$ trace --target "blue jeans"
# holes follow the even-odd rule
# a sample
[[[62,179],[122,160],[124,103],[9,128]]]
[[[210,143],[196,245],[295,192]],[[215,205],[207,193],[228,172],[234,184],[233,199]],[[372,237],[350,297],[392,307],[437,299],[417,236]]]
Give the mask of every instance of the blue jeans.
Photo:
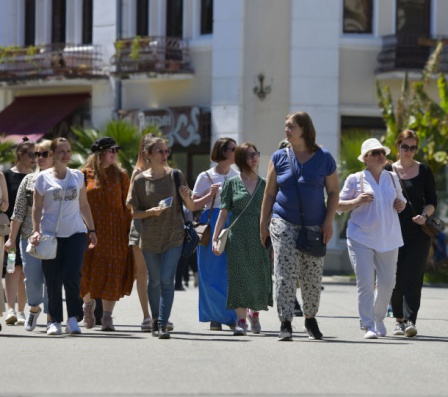
[[[148,296],[152,317],[157,320],[160,325],[164,326],[168,323],[174,299],[174,284],[177,265],[182,249],[182,245],[172,248],[162,253],[155,253],[142,250],[148,271]]]
[[[25,251],[28,243],[28,239],[23,239],[20,241],[23,270],[25,277],[24,281],[25,285],[28,305],[36,307],[43,303],[44,305],[44,313],[48,313],[48,301],[47,290],[41,260],[30,255]]]
[[[63,318],[63,312],[62,287],[64,286],[68,318],[73,317],[82,317],[83,313],[80,296],[81,269],[85,250],[87,245],[87,238],[85,233],[77,233],[69,237],[65,238],[58,237],[57,253],[56,258],[49,260],[42,260],[42,266],[47,285],[49,308],[49,312],[52,322],[62,323]]]

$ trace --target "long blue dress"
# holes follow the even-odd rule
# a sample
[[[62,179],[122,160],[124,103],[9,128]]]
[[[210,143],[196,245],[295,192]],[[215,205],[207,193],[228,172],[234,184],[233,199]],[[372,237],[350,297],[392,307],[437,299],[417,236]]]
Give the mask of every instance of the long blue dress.
[[[198,257],[199,319],[202,322],[206,322],[215,321],[222,324],[235,324],[237,319],[235,311],[226,309],[227,303],[228,274],[227,271],[227,257],[226,252],[219,256],[215,255],[212,251],[212,238],[207,246],[198,246]],[[220,209],[215,207],[212,212],[211,223],[211,235],[212,237]],[[200,222],[206,222],[210,211],[206,209],[200,218]]]

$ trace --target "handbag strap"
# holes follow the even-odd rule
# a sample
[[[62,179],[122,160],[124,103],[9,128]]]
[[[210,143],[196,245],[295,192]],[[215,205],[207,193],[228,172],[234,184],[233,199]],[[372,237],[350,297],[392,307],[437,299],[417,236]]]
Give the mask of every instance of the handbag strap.
[[[291,148],[285,148],[288,158],[289,162],[293,175],[294,175],[297,182],[298,193],[298,197],[300,212],[302,229],[305,225],[304,224],[304,217],[302,201],[301,195],[300,186],[298,179],[299,177],[293,165],[291,157],[289,150]]]
[[[239,215],[232,223],[227,229],[230,230],[235,224],[241,216],[249,206],[255,196],[258,189],[261,184],[261,178],[259,178],[257,185],[249,201],[246,205],[245,207]]]
[[[62,208],[65,197],[65,192],[71,176],[69,169],[67,168],[68,179],[67,180],[63,189],[63,195],[62,193],[61,203],[58,215],[58,219],[56,225],[55,231],[55,235],[56,237],[59,228],[61,216]]]
[[[403,191],[410,206],[414,214],[414,216],[416,216],[418,215],[414,208],[407,191],[402,179],[399,174],[397,169],[395,165],[392,165],[392,168],[396,174],[398,178]]]
[[[178,198],[179,203],[182,216],[185,224],[186,221],[185,216],[182,205],[183,201],[183,200],[179,192],[180,184],[179,174],[179,170],[175,169],[173,169],[173,174],[175,185],[176,190],[176,194]]]
[[[213,210],[216,196],[216,193],[213,197],[211,205],[209,212],[207,223],[209,223],[211,221],[212,211]],[[208,172],[206,171],[205,173],[207,176],[211,184],[213,184],[214,183]]]

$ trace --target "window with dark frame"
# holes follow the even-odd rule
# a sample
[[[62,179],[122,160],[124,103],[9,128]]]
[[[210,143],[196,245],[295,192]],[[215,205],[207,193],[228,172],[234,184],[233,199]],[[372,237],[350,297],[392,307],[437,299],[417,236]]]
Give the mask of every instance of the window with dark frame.
[[[93,0],[83,0],[82,17],[82,44],[93,44]]]
[[[61,43],[65,43],[66,39],[66,0],[53,0],[52,3],[52,43],[55,44]]]
[[[373,33],[373,0],[344,0],[343,21],[343,33],[360,34],[369,34]]]
[[[201,35],[212,34],[213,32],[213,0],[201,0],[201,29],[200,31]]]
[[[149,0],[137,0],[136,25],[136,35],[141,36],[148,36],[149,20]]]
[[[31,46],[35,45],[35,32],[36,20],[35,22],[36,16],[36,7],[35,0],[25,0],[25,29],[24,46]]]
[[[183,37],[183,0],[167,0],[166,21],[166,37]]]
[[[430,29],[430,0],[396,0],[396,33],[401,33],[425,36],[429,35]]]

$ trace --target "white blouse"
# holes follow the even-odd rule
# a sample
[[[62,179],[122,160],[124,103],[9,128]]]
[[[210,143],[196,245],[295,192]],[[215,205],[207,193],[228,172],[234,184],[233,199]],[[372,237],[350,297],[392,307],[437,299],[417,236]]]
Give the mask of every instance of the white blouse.
[[[221,203],[220,196],[222,189],[225,180],[229,179],[239,174],[239,172],[231,168],[228,174],[224,175],[217,173],[215,166],[207,171],[199,174],[193,189],[193,194],[198,197],[202,197],[206,195],[210,191],[211,182],[207,176],[206,172],[209,174],[214,184],[221,183],[221,186],[219,187],[219,191],[216,195],[214,204],[214,208],[220,208]],[[210,208],[212,200],[211,198],[205,205],[206,209]]]
[[[340,194],[340,200],[350,200],[358,197],[363,192],[372,194],[374,198],[373,202],[365,203],[352,210],[350,218],[348,222],[347,235],[348,238],[380,252],[384,252],[392,250],[402,246],[403,242],[400,224],[398,214],[394,207],[394,201],[397,198],[406,203],[407,201],[403,195],[400,183],[395,173],[384,170],[380,176],[379,183],[376,182],[372,175],[368,170],[349,175],[346,180]],[[361,176],[363,173],[363,189],[361,189]],[[392,175],[395,185],[392,180],[391,175]]]

